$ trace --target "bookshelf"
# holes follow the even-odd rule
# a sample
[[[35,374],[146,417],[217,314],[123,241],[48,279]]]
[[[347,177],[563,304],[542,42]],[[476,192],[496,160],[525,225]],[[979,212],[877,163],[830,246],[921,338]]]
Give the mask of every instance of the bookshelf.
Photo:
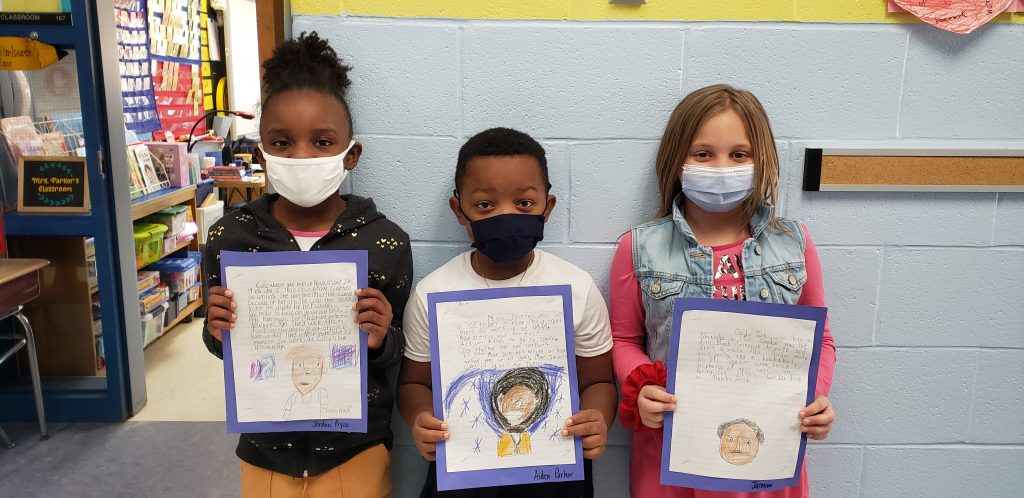
[[[161,210],[173,206],[182,205],[188,207],[189,217],[192,221],[197,221],[196,186],[166,188],[139,198],[132,202],[132,220],[136,221]],[[163,327],[164,334],[182,321],[190,321],[193,313],[203,305],[203,295],[184,308],[178,311],[177,315]],[[185,249],[199,251],[199,238],[197,234],[192,240],[176,247],[172,250],[163,254],[161,259]],[[149,263],[137,264],[136,269],[144,269]]]

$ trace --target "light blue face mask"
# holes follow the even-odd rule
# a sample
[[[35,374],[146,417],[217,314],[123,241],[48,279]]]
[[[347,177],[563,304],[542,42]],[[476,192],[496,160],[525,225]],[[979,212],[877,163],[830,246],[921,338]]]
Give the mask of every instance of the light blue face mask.
[[[744,201],[753,192],[754,176],[754,164],[732,167],[710,167],[685,164],[681,176],[682,191],[684,195],[704,211],[713,212],[726,212],[732,210]]]

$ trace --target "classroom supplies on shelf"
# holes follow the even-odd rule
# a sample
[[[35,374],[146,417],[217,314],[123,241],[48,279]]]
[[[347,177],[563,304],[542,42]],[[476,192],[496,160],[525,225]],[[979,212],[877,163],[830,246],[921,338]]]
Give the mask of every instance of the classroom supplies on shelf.
[[[164,329],[165,316],[169,307],[167,302],[161,304],[155,309],[142,317],[141,322],[143,333],[143,342],[145,348],[158,338],[163,335]]]
[[[138,293],[142,294],[155,287],[160,283],[160,275],[158,271],[150,270],[141,270],[137,272],[138,289]]]
[[[236,166],[214,166],[206,169],[207,176],[218,181],[242,181],[244,169]]]
[[[146,142],[146,145],[149,149],[153,157],[159,160],[164,166],[171,186],[182,187],[194,184],[193,177],[199,175],[193,175],[191,171],[191,164],[186,151],[187,144],[180,142]]]
[[[0,119],[0,131],[14,164],[22,157],[45,156],[85,156],[85,146],[82,128],[81,117],[76,115],[66,115],[58,118],[34,121],[29,116],[19,116]]]
[[[133,225],[136,254],[136,262],[138,266],[156,261],[163,256],[163,244],[164,234],[167,230],[167,226],[158,224],[137,222]]]
[[[172,238],[183,232],[188,221],[189,210],[187,206],[181,205],[174,205],[163,209],[142,219],[144,222],[163,225],[168,228],[164,235],[165,238]]]
[[[170,296],[170,291],[168,286],[161,284],[159,284],[152,289],[140,295],[139,298],[140,311],[144,314],[150,313],[157,307],[168,301]]]
[[[165,167],[161,159],[154,157],[149,148],[143,142],[137,142],[127,146],[127,152],[130,186],[130,197],[134,199],[170,187],[170,181]]]
[[[186,256],[185,258],[165,258],[150,265],[147,269],[159,271],[161,282],[169,288],[171,292],[177,293],[186,292],[195,285],[198,279],[199,270],[199,266],[195,260]]]

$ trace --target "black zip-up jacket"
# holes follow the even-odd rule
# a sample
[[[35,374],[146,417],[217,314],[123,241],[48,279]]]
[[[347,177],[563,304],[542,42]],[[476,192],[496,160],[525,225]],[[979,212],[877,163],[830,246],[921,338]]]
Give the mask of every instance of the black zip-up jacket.
[[[385,368],[399,362],[403,354],[405,342],[401,327],[403,311],[410,292],[413,267],[408,234],[378,211],[372,200],[346,194],[347,207],[339,216],[330,232],[314,244],[311,250],[368,250],[369,285],[382,291],[392,307],[394,318],[381,348],[369,352],[367,393],[368,399],[367,433],[304,432],[241,434],[236,453],[239,458],[250,464],[294,477],[318,475],[345,462],[367,448],[383,443],[390,451],[393,439],[390,424],[395,392],[385,376]],[[278,194],[267,194],[238,210],[228,214],[210,228],[203,258],[204,277],[209,287],[220,285],[220,254],[221,250],[263,252],[301,250],[291,235],[270,213],[270,204],[278,199]],[[206,346],[215,355],[223,359],[222,343],[212,337],[204,325],[203,338]]]

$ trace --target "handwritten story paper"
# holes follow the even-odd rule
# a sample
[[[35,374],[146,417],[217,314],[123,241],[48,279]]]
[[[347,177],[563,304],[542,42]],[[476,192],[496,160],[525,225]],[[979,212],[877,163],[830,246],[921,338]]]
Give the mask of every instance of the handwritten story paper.
[[[438,445],[438,488],[442,490],[536,482],[579,480],[583,478],[582,445],[578,439],[559,435],[566,419],[579,410],[571,306],[570,286],[547,286],[433,293],[427,296],[431,334],[434,412],[449,425],[450,440]]]
[[[670,356],[668,390],[678,397],[677,410],[666,421],[662,482],[668,484],[725,491],[750,491],[777,489],[798,483],[806,439],[799,430],[798,412],[813,400],[820,344],[825,314],[824,308],[704,299],[677,299]]]
[[[366,338],[354,321],[355,290],[366,285],[366,251],[333,251],[254,253],[234,253],[225,251],[220,253],[225,285],[234,292],[237,318],[235,329],[224,334],[225,370],[229,432],[320,431],[364,432],[366,423]]]

